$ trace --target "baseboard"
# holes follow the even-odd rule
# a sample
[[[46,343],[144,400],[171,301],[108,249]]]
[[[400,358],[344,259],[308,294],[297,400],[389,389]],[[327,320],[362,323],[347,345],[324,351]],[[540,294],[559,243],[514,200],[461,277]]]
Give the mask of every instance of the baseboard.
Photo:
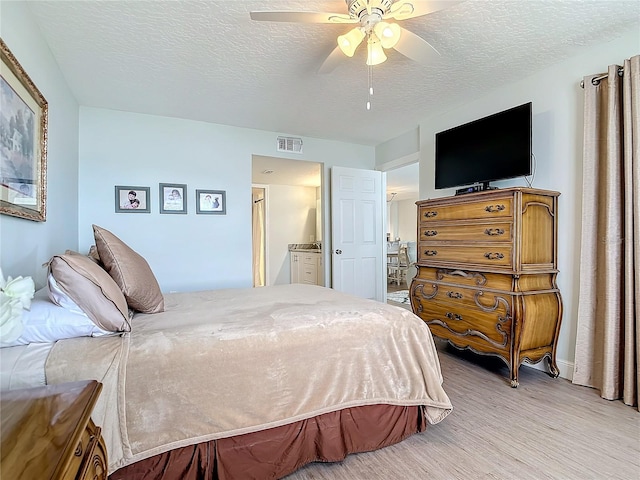
[[[556,361],[559,372],[559,376],[568,380],[572,382],[574,367],[574,363],[560,360]],[[546,359],[536,364],[523,363],[524,366],[538,370],[548,372]]]

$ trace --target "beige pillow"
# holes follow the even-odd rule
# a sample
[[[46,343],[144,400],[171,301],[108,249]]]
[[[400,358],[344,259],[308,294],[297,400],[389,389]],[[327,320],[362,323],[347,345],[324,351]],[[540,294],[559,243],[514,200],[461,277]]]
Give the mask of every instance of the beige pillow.
[[[49,263],[49,272],[54,278],[59,288],[68,295],[97,326],[104,330],[115,332],[130,331],[130,327],[127,304],[124,296],[117,285],[107,272],[86,256],[77,254],[54,255]]]
[[[164,299],[158,283],[151,269],[145,259],[133,250],[111,232],[93,224],[96,247],[101,261],[105,269],[117,283],[125,297],[129,306],[133,309],[145,313],[158,313],[164,311]]]
[[[95,245],[91,245],[91,246],[87,255],[90,258],[96,263],[99,265],[102,265],[97,249]]]

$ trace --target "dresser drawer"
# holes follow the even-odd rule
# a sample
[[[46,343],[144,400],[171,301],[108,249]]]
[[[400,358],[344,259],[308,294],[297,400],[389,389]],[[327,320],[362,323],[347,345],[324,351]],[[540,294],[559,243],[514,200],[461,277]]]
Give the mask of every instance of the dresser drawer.
[[[437,285],[424,284],[412,289],[411,299],[414,312],[430,326],[438,326],[447,331],[446,335],[441,331],[432,332],[444,338],[458,337],[458,345],[466,344],[471,339],[487,348],[507,351],[510,344],[512,319],[511,315],[512,305],[512,297],[483,293],[493,298],[493,305],[489,307],[475,304],[473,295],[467,292],[468,296],[464,297],[460,303],[451,302],[446,296],[447,289],[441,292]]]
[[[485,289],[497,290],[510,292],[513,287],[513,278],[509,275],[498,273],[467,271],[459,269],[454,269],[431,267],[420,267],[416,279],[425,282],[439,282],[452,285],[466,287],[479,287]]]
[[[498,244],[494,245],[469,246],[453,245],[444,245],[433,243],[424,242],[419,244],[418,249],[418,263],[425,265],[445,263],[458,265],[462,264],[469,265],[508,267],[512,266],[512,254],[513,250],[512,245],[502,245]]]
[[[81,466],[91,454],[94,446],[94,435],[90,425],[87,425],[87,428],[82,432],[80,440],[76,443],[74,454],[70,458],[67,469],[62,478],[74,480],[77,474],[81,471]]]
[[[499,198],[501,197],[477,201],[440,205],[419,205],[419,218],[420,226],[434,222],[457,220],[483,219],[502,218],[513,218],[513,197]]]
[[[478,223],[457,225],[443,224],[430,224],[419,227],[419,241],[455,241],[508,242],[513,241],[513,223],[509,222],[502,222],[498,223],[484,224]]]
[[[90,442],[84,445],[85,450],[82,465],[78,472],[78,476],[70,478],[76,478],[80,480],[97,479],[107,479],[107,462],[106,448],[103,440],[101,436],[101,429],[95,426],[91,420],[86,431],[90,433],[88,440]]]
[[[461,286],[435,283],[425,283],[416,286],[415,290],[417,295],[430,299],[439,304],[444,305],[451,305],[455,308],[463,307],[464,308],[479,309],[486,313],[500,312],[500,315],[505,316],[507,312],[511,312],[511,296],[505,293],[488,291],[483,289],[469,288],[465,288]]]

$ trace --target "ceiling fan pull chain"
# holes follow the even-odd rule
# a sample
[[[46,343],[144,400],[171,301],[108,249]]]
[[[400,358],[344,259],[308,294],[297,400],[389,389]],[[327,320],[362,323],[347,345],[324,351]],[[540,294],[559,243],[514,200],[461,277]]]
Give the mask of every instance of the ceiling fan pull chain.
[[[372,66],[367,66],[368,72],[368,96],[367,105],[366,103],[367,110],[371,110],[371,99],[373,95],[374,92],[373,87],[373,73]]]

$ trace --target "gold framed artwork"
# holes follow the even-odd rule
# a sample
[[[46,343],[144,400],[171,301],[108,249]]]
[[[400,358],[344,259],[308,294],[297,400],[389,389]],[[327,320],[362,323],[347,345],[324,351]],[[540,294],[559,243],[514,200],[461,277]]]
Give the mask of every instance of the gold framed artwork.
[[[0,115],[0,213],[35,221],[46,221],[46,188],[48,103],[1,38],[0,41],[0,99],[2,106],[2,115]]]

